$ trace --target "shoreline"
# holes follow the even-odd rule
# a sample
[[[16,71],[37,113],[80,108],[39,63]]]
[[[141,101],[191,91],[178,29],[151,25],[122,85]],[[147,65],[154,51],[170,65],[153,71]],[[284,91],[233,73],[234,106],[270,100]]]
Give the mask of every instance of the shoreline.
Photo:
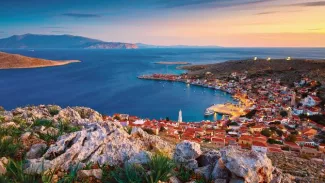
[[[178,79],[174,77],[180,77],[177,75],[165,75],[161,74],[158,76],[162,76],[160,78],[154,75],[147,75],[139,76],[136,78],[141,79],[148,80],[163,81],[176,82],[193,85],[194,86],[199,86],[205,88],[209,88],[214,90],[218,90],[230,94],[233,99],[242,103],[244,103],[244,107],[239,107],[238,104],[231,103],[231,104],[226,103],[222,104],[213,105],[206,108],[206,111],[213,110],[214,113],[224,115],[231,115],[230,119],[234,119],[246,114],[244,111],[248,109],[253,104],[245,102],[243,99],[240,95],[229,90],[221,88],[217,88],[212,86],[196,83],[192,83],[187,81],[183,79]],[[212,115],[207,115],[210,116]]]
[[[21,69],[25,69],[40,68],[53,67],[67,65],[73,63],[78,63],[82,61],[76,60],[69,60],[67,61],[50,61],[52,62],[56,62],[51,64],[53,65],[41,65],[33,66],[17,67],[13,67],[1,68],[0,66],[0,70],[6,70]]]
[[[183,61],[177,62],[167,62],[161,61],[159,62],[155,62],[155,64],[166,65],[191,65],[191,63],[187,62],[181,62]]]

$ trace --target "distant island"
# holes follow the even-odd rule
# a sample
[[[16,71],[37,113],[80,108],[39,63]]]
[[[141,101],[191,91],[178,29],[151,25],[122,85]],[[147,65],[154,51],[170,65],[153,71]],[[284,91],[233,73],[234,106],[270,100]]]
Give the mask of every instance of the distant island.
[[[129,43],[113,42],[107,42],[95,39],[88,38],[79,36],[67,35],[47,35],[27,34],[22,35],[16,35],[6,38],[0,40],[0,48],[9,49],[41,49],[39,48],[46,49],[55,49],[53,48],[62,49],[118,49],[136,49],[138,48],[136,44]]]
[[[9,69],[28,68],[35,68],[46,67],[59,66],[77,62],[81,62],[77,60],[55,61],[28,57],[16,54],[10,54],[2,52],[0,52],[0,69]]]
[[[136,43],[137,47],[141,49],[156,48],[180,48],[178,49],[183,48],[194,48],[192,49],[197,48],[223,48],[219,46],[213,46],[215,45],[210,46],[206,46],[190,45],[171,45],[167,46],[161,45],[153,45],[140,43]]]
[[[162,61],[158,62],[155,62],[155,64],[170,65],[188,65],[191,63],[187,62],[183,62],[181,61],[171,62]]]

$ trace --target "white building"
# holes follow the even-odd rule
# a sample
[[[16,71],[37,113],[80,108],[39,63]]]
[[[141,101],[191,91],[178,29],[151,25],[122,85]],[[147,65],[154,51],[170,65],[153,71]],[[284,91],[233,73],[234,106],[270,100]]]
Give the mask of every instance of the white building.
[[[180,109],[178,119],[178,123],[181,123],[182,121],[182,111]]]
[[[303,100],[303,105],[307,106],[312,107],[319,104],[321,101],[318,97],[309,95]]]

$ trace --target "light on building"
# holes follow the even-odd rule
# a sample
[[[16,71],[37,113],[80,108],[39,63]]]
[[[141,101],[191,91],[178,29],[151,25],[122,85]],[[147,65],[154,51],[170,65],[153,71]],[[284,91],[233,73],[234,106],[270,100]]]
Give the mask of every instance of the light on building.
[[[271,57],[269,57],[268,56],[267,61],[271,61]]]
[[[257,57],[254,57],[254,61],[258,60],[257,59]]]
[[[287,59],[285,60],[290,61],[291,59],[291,57],[287,57]]]

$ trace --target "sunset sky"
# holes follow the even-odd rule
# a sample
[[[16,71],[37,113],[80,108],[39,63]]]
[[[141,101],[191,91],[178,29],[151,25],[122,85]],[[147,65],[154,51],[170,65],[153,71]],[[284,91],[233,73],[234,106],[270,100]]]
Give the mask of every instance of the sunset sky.
[[[68,34],[77,35],[109,41],[114,41],[163,45],[175,45],[179,44],[190,45],[215,45],[231,47],[325,47],[325,1],[305,0],[120,0],[116,1],[102,0],[57,0],[49,2],[42,0],[4,0],[0,7],[0,38],[8,37],[12,35],[29,33],[38,34]]]

